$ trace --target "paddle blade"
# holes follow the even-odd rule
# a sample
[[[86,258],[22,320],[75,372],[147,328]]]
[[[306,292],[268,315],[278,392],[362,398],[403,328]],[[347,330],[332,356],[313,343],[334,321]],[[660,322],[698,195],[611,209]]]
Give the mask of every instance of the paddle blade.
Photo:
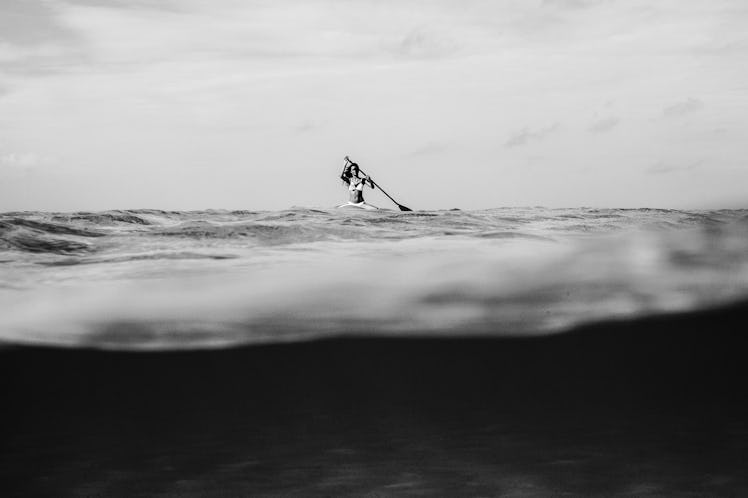
[[[413,210],[409,208],[398,203],[380,186],[377,183],[370,179],[371,184],[376,187],[380,189],[380,191],[397,205],[401,211],[411,211]]]

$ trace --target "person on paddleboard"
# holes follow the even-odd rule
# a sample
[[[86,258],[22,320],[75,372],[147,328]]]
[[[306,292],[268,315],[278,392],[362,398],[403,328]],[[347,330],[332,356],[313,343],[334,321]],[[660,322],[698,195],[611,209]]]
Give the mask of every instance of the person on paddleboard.
[[[347,185],[349,190],[349,202],[336,207],[341,208],[356,208],[370,210],[378,210],[381,209],[364,201],[363,190],[367,183],[372,189],[377,188],[387,197],[395,203],[401,211],[412,211],[411,209],[396,202],[381,186],[374,182],[372,178],[361,171],[358,165],[350,160],[348,156],[345,156],[345,165],[341,177],[345,185]]]
[[[346,163],[341,178],[348,187],[349,191],[349,204],[360,205],[365,203],[363,195],[363,189],[367,184],[374,190],[375,185],[371,178],[362,172],[357,164],[353,162],[346,156],[345,159]]]

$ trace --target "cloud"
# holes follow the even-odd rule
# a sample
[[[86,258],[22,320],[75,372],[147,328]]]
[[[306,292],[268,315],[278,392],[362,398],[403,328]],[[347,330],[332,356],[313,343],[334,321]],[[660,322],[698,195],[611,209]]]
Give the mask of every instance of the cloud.
[[[0,74],[31,75],[45,74],[57,71],[73,63],[82,62],[84,41],[75,30],[59,20],[59,12],[64,9],[64,4],[31,0],[3,0],[0,4]]]
[[[323,125],[319,123],[312,121],[306,120],[308,121],[304,121],[293,127],[293,129],[296,133],[301,134],[308,133],[320,129]]]
[[[329,2],[325,0],[289,0],[282,2],[224,0],[212,2],[184,0],[0,0],[0,42],[11,40],[14,44],[26,40],[49,45],[48,51],[66,49],[52,60],[27,59],[28,72],[41,64],[51,71],[69,65],[85,65],[100,70],[132,69],[146,64],[226,60],[243,61],[260,59],[305,58],[385,62],[481,55],[489,57],[548,49],[558,53],[578,47],[582,51],[639,50],[650,41],[646,36],[656,36],[655,42],[672,39],[637,23],[641,18],[641,2],[611,2],[604,0],[543,0],[539,7],[537,2],[485,2],[472,0],[459,5],[443,1],[428,2],[428,7],[419,1],[385,2],[366,0],[355,2]],[[694,27],[688,24],[692,9],[682,9],[684,13],[672,21],[673,30],[687,30],[690,36]],[[663,8],[648,7],[656,14]],[[710,18],[708,10],[701,18]]]
[[[179,3],[173,0],[64,0],[67,4],[100,7],[104,7],[124,9],[139,9],[161,11],[177,11],[181,10]]]
[[[419,29],[411,32],[405,36],[397,47],[395,51],[398,55],[415,58],[436,58],[448,56],[454,53],[458,50],[458,46],[456,42],[447,36]]]
[[[525,128],[514,133],[505,143],[505,147],[513,147],[523,145],[532,141],[539,141],[544,139],[549,135],[558,130],[560,127],[559,123],[555,123],[549,126],[535,130]]]
[[[616,117],[609,117],[597,121],[592,124],[588,129],[588,131],[596,133],[602,133],[607,132],[611,130],[617,126],[620,122],[620,118]]]
[[[449,145],[445,142],[436,141],[432,141],[425,144],[417,148],[406,155],[406,157],[410,157],[433,156],[439,155],[445,152],[449,149]]]
[[[64,42],[74,40],[76,35],[57,20],[56,15],[57,11],[51,3],[32,0],[3,0],[0,4],[0,42],[26,46],[32,45]]]
[[[663,174],[668,174],[689,171],[695,169],[701,165],[703,161],[699,160],[697,161],[683,165],[677,165],[671,164],[661,161],[659,161],[646,169],[647,173],[656,175]]]
[[[277,5],[271,3],[245,4],[238,2],[218,2],[211,4],[185,1],[179,9],[163,8],[122,8],[109,5],[105,7],[94,1],[77,1],[60,10],[59,19],[86,40],[94,64],[115,70],[121,68],[129,71],[155,64],[176,64],[194,65],[203,63],[232,62],[253,62],[265,60],[282,60],[307,58],[364,56],[368,53],[386,53],[380,36],[373,36],[364,28],[348,29],[344,17],[337,24],[329,11],[299,2]],[[391,46],[396,44],[394,33],[388,33]],[[347,8],[340,8],[345,13]]]
[[[6,152],[4,153],[0,153],[0,168],[7,169],[28,169],[33,168],[49,161],[49,158],[46,158],[34,153],[26,152],[21,153],[17,152]]]
[[[663,110],[663,115],[666,117],[676,117],[699,111],[703,109],[704,105],[702,101],[694,98],[688,98],[690,99],[667,106]]]
[[[605,1],[603,0],[543,0],[542,5],[545,7],[552,7],[564,9],[580,9],[592,7],[599,5]]]

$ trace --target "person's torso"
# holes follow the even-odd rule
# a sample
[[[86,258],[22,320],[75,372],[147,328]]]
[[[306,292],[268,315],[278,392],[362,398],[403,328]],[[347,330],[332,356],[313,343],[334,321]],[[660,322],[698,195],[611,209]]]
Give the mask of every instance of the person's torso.
[[[362,191],[364,186],[364,182],[362,178],[356,177],[351,177],[350,179],[349,186],[349,190],[352,191],[356,190],[358,191]]]

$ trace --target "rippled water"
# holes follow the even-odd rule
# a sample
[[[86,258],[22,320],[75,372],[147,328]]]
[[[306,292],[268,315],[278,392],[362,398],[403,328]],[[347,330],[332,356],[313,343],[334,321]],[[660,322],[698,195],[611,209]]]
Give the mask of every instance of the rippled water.
[[[33,343],[135,349],[212,347],[246,343],[283,341],[331,335],[506,335],[546,333],[597,320],[703,308],[738,300],[748,295],[748,210],[705,211],[509,208],[480,211],[375,212],[294,208],[280,212],[228,211],[173,212],[146,210],[68,213],[21,212],[0,214],[0,339],[12,343]]]

